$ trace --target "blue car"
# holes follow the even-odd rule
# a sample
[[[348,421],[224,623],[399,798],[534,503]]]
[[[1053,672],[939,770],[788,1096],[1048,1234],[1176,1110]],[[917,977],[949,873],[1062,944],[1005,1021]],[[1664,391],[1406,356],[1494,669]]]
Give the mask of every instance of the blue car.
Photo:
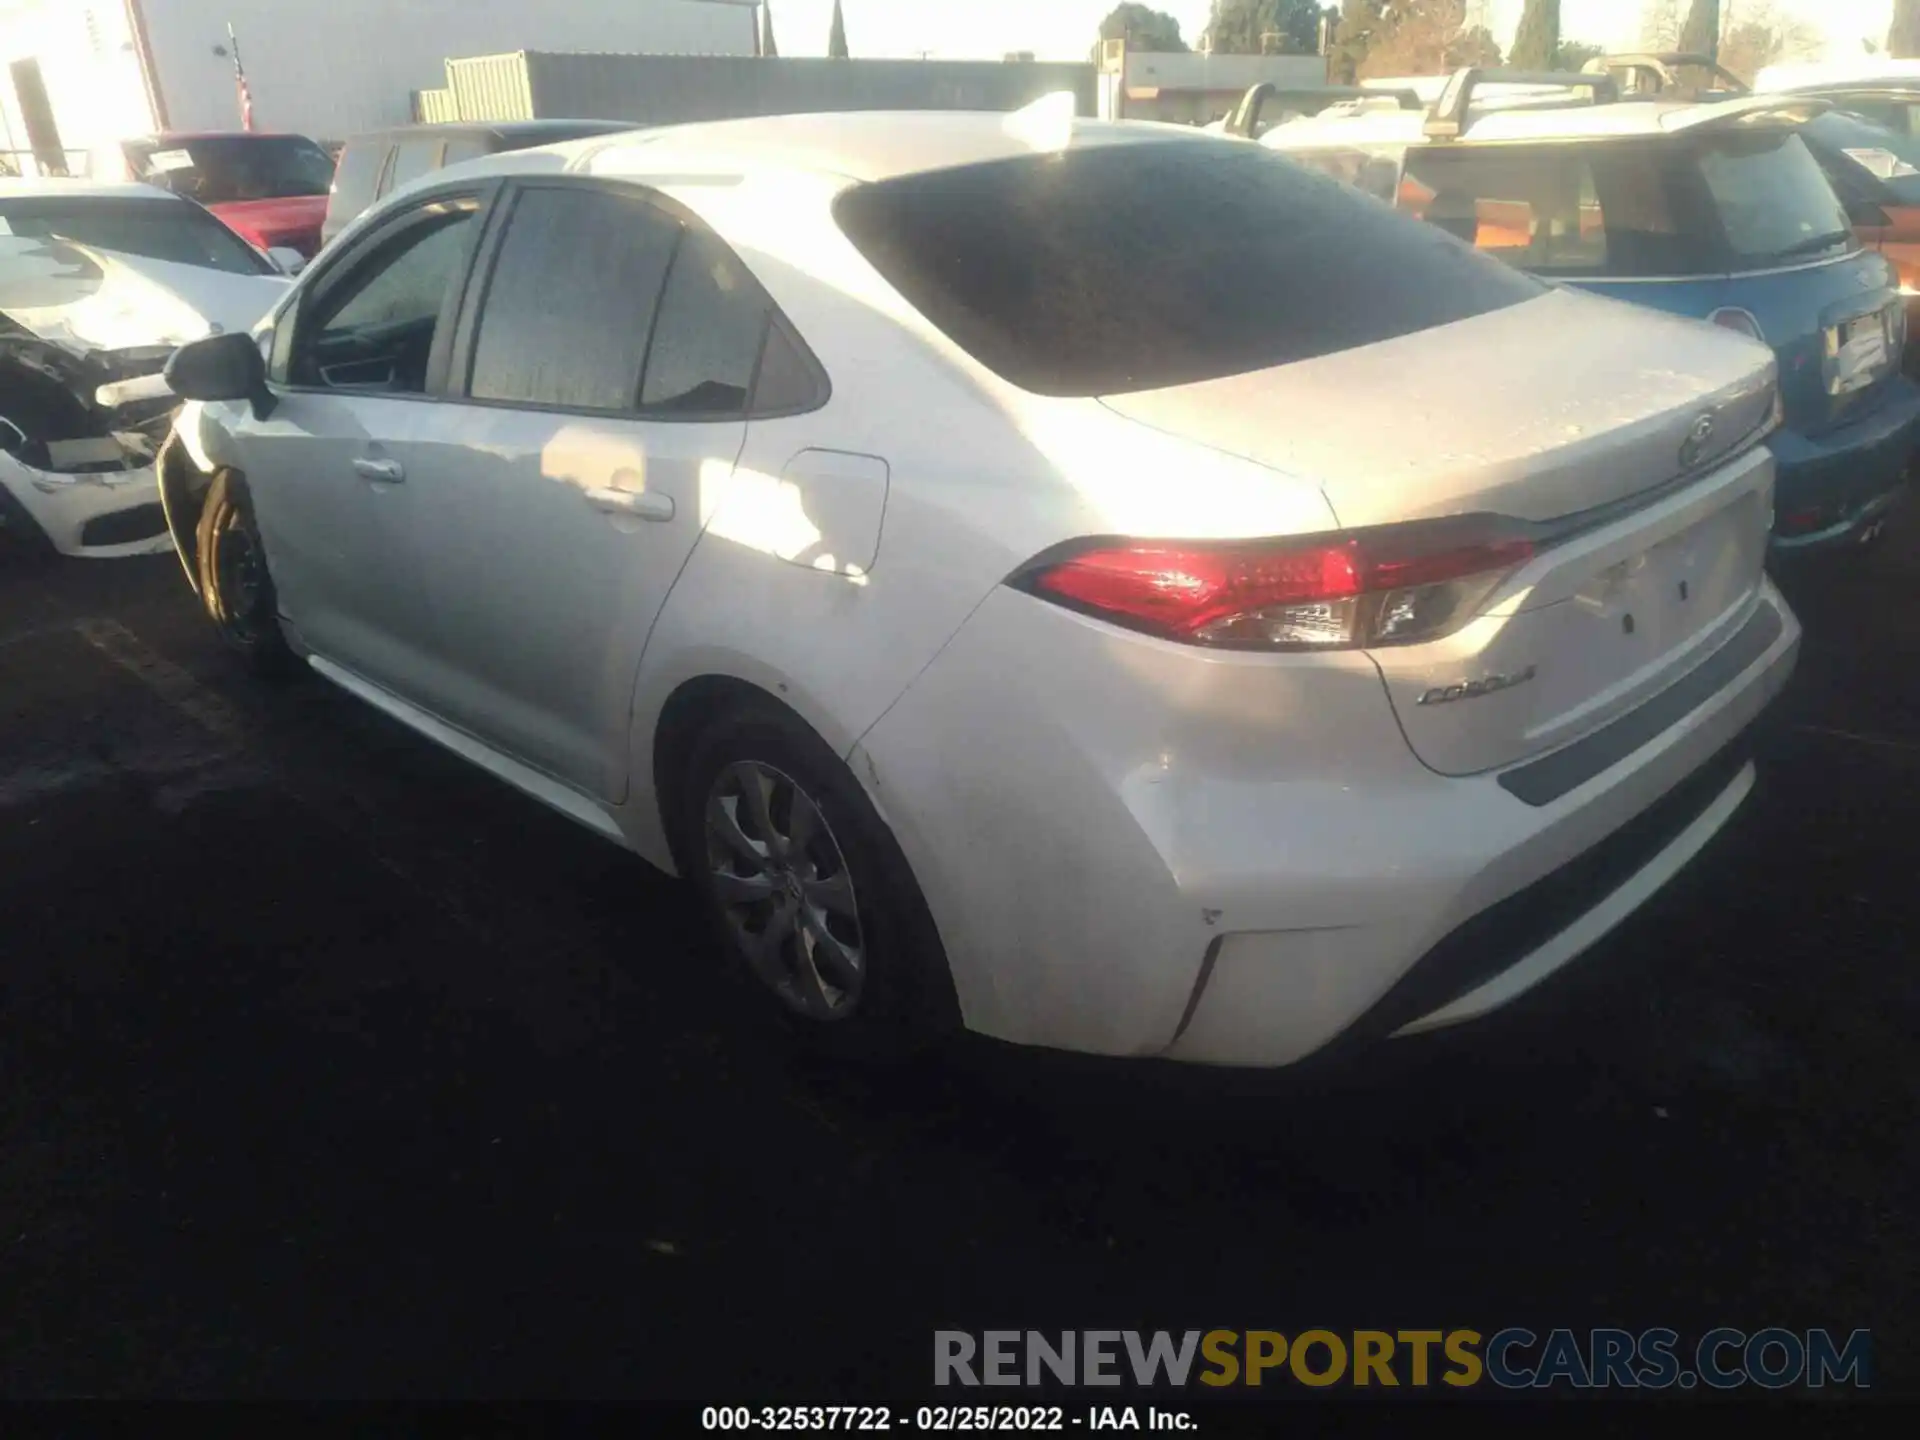
[[[1354,183],[1543,279],[1715,323],[1766,342],[1777,357],[1783,416],[1771,442],[1777,460],[1775,553],[1869,544],[1905,491],[1920,426],[1920,390],[1901,373],[1907,317],[1893,264],[1856,238],[1853,222],[1798,130],[1826,106],[1790,97],[1744,95],[1704,100],[1619,93],[1608,76],[1463,71],[1448,79],[1380,81],[1402,93],[1346,102],[1266,131],[1259,143]],[[1579,364],[1578,336],[1568,336],[1567,364]]]

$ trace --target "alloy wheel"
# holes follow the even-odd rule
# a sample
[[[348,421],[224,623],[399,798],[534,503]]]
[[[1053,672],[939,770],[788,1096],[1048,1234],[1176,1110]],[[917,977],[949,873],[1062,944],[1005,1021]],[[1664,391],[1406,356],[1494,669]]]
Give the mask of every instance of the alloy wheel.
[[[704,826],[710,881],[728,933],[756,975],[790,1007],[813,1020],[846,1018],[856,1007],[866,976],[865,946],[853,881],[842,851],[817,803],[794,779],[770,765],[743,760],[727,766],[716,779],[706,800]]]
[[[236,522],[222,536],[216,558],[221,598],[230,626],[243,631],[250,630],[261,589],[262,568],[258,548],[246,526]]]

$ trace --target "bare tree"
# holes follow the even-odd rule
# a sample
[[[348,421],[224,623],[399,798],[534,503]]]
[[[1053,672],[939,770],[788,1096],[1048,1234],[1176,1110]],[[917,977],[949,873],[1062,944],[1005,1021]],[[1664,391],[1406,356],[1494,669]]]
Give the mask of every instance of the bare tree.
[[[1893,58],[1920,58],[1920,0],[1894,0],[1893,14],[1886,45],[1886,53]]]
[[[1737,13],[1726,15],[1719,43],[1719,64],[1750,85],[1760,70],[1780,62],[1804,59],[1819,54],[1824,46],[1821,35],[1814,28],[1782,10],[1775,0],[1741,0]]]
[[[1468,0],[1401,0],[1385,9],[1379,32],[1358,67],[1359,78],[1437,74],[1465,65],[1495,66],[1501,63],[1501,48],[1485,25],[1470,25]]]
[[[1643,12],[1639,43],[1642,50],[1655,53],[1673,52],[1678,48],[1681,29],[1679,0],[1648,0]]]

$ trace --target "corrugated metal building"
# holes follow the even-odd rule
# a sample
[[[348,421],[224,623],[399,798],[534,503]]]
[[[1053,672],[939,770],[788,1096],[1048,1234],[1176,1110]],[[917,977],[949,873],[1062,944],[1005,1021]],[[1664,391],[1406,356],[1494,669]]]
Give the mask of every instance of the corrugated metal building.
[[[1255,84],[1271,83],[1281,90],[1309,90],[1327,85],[1327,60],[1321,56],[1164,53],[1129,50],[1122,39],[1103,42],[1099,80],[1099,112],[1103,118],[1126,118],[1201,125],[1223,117]]]
[[[751,57],[757,48],[754,0],[0,0],[0,150],[34,153],[78,168],[75,158],[126,136],[161,130],[238,130],[241,123],[227,26],[234,25],[260,128],[328,139],[411,121],[419,92],[444,84],[446,55],[527,49],[610,49]]]
[[[1080,114],[1093,115],[1096,106],[1095,67],[1088,64],[694,56],[690,55],[520,52],[448,60],[445,69],[455,117],[461,120],[560,118],[618,119],[650,124],[776,114],[875,109],[954,109],[1012,111],[1052,93],[1072,92]],[[422,112],[443,104],[429,93],[420,97]]]

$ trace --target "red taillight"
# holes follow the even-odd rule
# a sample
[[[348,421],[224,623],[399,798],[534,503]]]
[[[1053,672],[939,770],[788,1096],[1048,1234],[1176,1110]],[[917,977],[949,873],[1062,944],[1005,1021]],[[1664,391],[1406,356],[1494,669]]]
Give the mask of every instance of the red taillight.
[[[1034,589],[1109,615],[1130,617],[1166,634],[1190,634],[1231,615],[1265,607],[1347,597],[1360,593],[1357,558],[1349,544],[1275,552],[1253,547],[1201,549],[1145,544],[1088,551],[1035,573]]]
[[[1463,625],[1500,581],[1534,554],[1534,543],[1512,527],[1469,520],[1436,522],[1305,540],[1245,542],[1097,542],[1040,560],[1013,579],[1021,589],[1135,629],[1177,640],[1228,648],[1318,649],[1405,644],[1435,638]]]
[[[1826,527],[1830,521],[1828,511],[1820,508],[1807,508],[1787,511],[1779,515],[1775,527],[1780,534],[1791,536],[1811,533]]]

